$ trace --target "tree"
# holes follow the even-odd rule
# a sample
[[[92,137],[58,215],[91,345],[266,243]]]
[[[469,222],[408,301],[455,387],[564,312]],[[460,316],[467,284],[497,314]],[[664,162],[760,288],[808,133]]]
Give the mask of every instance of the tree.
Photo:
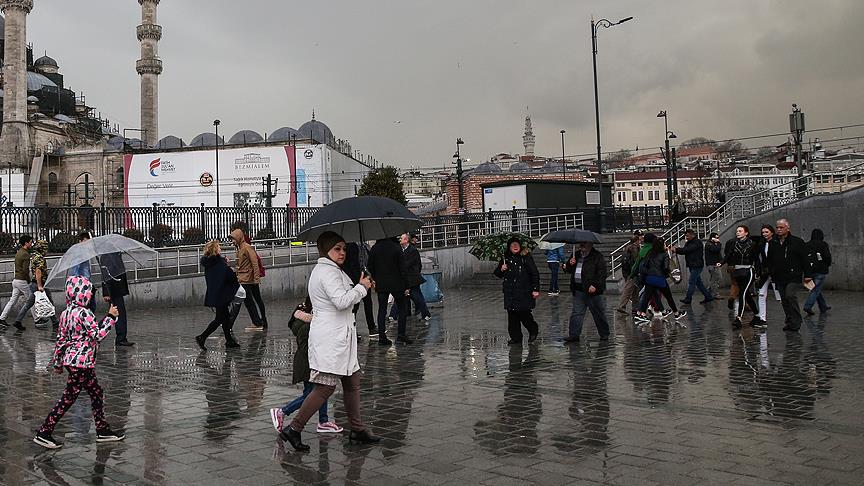
[[[740,142],[734,140],[730,140],[718,144],[715,149],[718,158],[733,158],[746,153],[748,148]]]
[[[604,161],[605,162],[618,162],[629,158],[632,156],[632,152],[626,149],[622,149],[618,151],[608,155]]]
[[[398,170],[394,167],[387,166],[371,170],[363,179],[360,187],[357,192],[358,196],[377,196],[390,198],[404,205],[408,203],[404,191],[403,183],[399,179]]]
[[[682,148],[691,148],[707,146],[713,147],[717,147],[717,142],[711,139],[703,137],[695,137],[681,143],[680,146]]]

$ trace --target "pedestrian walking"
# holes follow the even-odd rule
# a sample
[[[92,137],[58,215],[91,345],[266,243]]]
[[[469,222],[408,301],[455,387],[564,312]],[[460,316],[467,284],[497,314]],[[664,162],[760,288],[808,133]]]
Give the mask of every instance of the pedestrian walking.
[[[723,250],[718,232],[712,232],[709,236],[708,240],[705,245],[705,263],[709,276],[709,281],[707,286],[712,296],[712,300],[720,299],[719,289],[721,278],[721,269],[716,265],[723,260],[722,250]]]
[[[551,273],[548,295],[551,296],[557,296],[560,294],[559,283],[559,271],[565,260],[565,251],[563,246],[557,248],[545,250],[546,261]]]
[[[738,329],[742,327],[742,318],[747,304],[754,313],[754,323],[758,316],[758,307],[752,295],[756,277],[754,268],[758,252],[758,245],[750,238],[749,229],[746,225],[741,225],[736,228],[736,236],[725,244],[724,261],[719,265],[726,264],[732,271],[732,276],[738,288],[738,301],[733,324],[733,328]]]
[[[606,280],[608,273],[606,261],[602,254],[594,248],[592,243],[584,242],[579,244],[579,248],[566,263],[564,268],[565,272],[570,273],[570,286],[573,297],[572,308],[569,323],[569,336],[564,339],[565,343],[579,342],[586,310],[590,310],[601,341],[608,341],[610,333],[610,327],[607,319],[604,293],[606,288]]]
[[[103,401],[104,393],[98,382],[95,371],[96,357],[99,345],[108,334],[115,323],[118,312],[116,307],[111,306],[106,316],[99,321],[88,306],[94,295],[92,283],[85,277],[73,276],[66,279],[67,306],[61,315],[52,363],[54,372],[60,374],[66,369],[69,374],[64,392],[38,430],[33,440],[36,444],[49,449],[61,448],[63,444],[53,438],[53,431],[60,420],[77,399],[82,389],[86,390],[90,397],[93,416],[96,427],[96,439],[98,443],[122,441],[126,435],[113,432],[105,418]]]
[[[9,300],[0,315],[0,326],[8,327],[6,320],[13,307],[21,300],[23,300],[25,307],[31,295],[30,286],[31,280],[30,269],[31,249],[33,245],[33,238],[29,235],[23,235],[18,238],[19,249],[16,253],[14,267],[14,277],[12,283],[12,293]],[[23,325],[22,320],[17,318],[13,325],[19,331],[23,331],[26,329]]]
[[[688,288],[684,298],[681,302],[689,305],[692,300],[692,296],[697,288],[702,294],[704,298],[700,303],[707,304],[713,300],[712,294],[702,281],[701,276],[705,265],[704,254],[704,248],[701,241],[696,235],[694,229],[685,229],[685,238],[686,242],[684,247],[679,248],[673,247],[674,253],[685,255],[685,264],[688,269],[689,276],[688,281]]]
[[[315,385],[287,428],[279,436],[297,450],[308,450],[309,446],[302,442],[301,432],[310,418],[334,393],[336,384],[342,382],[344,407],[351,429],[348,440],[363,443],[376,443],[381,439],[371,434],[361,419],[360,386],[361,373],[357,355],[357,341],[352,309],[373,286],[372,280],[365,273],[355,286],[342,269],[346,255],[346,244],[341,235],[328,231],[318,236],[317,243],[319,257],[310,277],[308,286],[310,301],[314,311],[310,326],[308,352],[310,372],[309,381]]]
[[[222,256],[219,241],[212,240],[204,246],[204,254],[201,260],[201,264],[204,268],[205,272],[206,292],[204,305],[215,309],[215,317],[201,334],[195,337],[196,342],[202,351],[206,350],[205,341],[221,325],[224,335],[226,348],[236,348],[240,347],[231,332],[234,322],[231,318],[230,306],[240,286],[237,276],[229,266],[226,258]]]
[[[640,300],[639,311],[637,315],[637,322],[650,322],[647,316],[648,305],[653,301],[664,319],[674,314],[676,320],[686,316],[686,311],[679,311],[669,288],[667,279],[671,276],[670,261],[664,239],[657,237],[653,241],[649,250],[639,264],[639,278],[644,284],[644,290]],[[661,297],[666,298],[671,310],[665,312],[662,303]]]
[[[261,272],[260,259],[254,249],[246,240],[246,235],[240,227],[231,232],[230,236],[236,248],[236,276],[246,293],[244,303],[253,325],[246,328],[248,330],[261,331],[267,329],[266,311],[259,287],[262,276]],[[234,314],[232,321],[237,318]]]
[[[91,281],[91,268],[90,261],[86,260],[68,270],[67,276],[79,276],[84,277]],[[82,243],[90,239],[92,234],[88,231],[83,231],[78,233],[78,243]],[[96,302],[91,302],[92,307]]]
[[[378,337],[380,345],[389,345],[393,342],[386,337],[386,323],[388,299],[392,295],[394,299],[394,303],[398,308],[397,342],[410,345],[413,341],[407,336],[407,323],[409,295],[405,263],[400,245],[392,238],[378,240],[369,253],[368,268],[375,283],[378,301]]]
[[[368,264],[368,258],[369,250],[367,244],[363,242],[356,243],[352,242],[347,244],[346,253],[346,261],[343,268],[354,284],[359,283],[360,276]],[[377,326],[375,322],[371,292],[363,298],[362,303],[369,336],[372,337],[378,335]],[[361,304],[357,304],[353,309],[353,313],[356,321],[356,316]]]
[[[45,286],[49,274],[45,257],[48,252],[48,242],[44,240],[39,240],[31,247],[30,271],[33,277],[30,283],[30,295],[25,305],[20,308],[16,321],[21,323],[26,316],[27,312],[31,310],[35,304],[36,298],[36,292],[44,292],[49,301],[52,301],[50,292]],[[34,326],[38,329],[46,329],[48,319],[38,320],[34,319]],[[59,321],[55,314],[50,317],[54,331],[58,327]]]
[[[639,291],[638,279],[632,275],[632,270],[636,262],[642,242],[642,232],[636,229],[628,244],[622,249],[622,258],[621,269],[623,285],[619,302],[616,310],[621,313],[626,314],[628,302],[631,307],[631,312],[635,315],[638,309]]]
[[[493,274],[503,280],[504,305],[508,315],[508,331],[510,339],[507,344],[514,345],[521,345],[523,337],[521,329],[523,325],[529,333],[528,344],[535,342],[539,333],[539,326],[533,317],[532,311],[540,294],[539,272],[533,259],[527,249],[523,249],[520,241],[516,238],[511,238],[507,243],[507,250],[495,270]]]
[[[779,292],[785,316],[785,322],[784,331],[793,332],[798,332],[803,321],[797,298],[797,292],[803,280],[806,285],[812,282],[812,272],[807,244],[799,237],[792,235],[789,223],[786,219],[781,219],[776,222],[776,236],[769,246],[768,260],[769,270]]]
[[[128,341],[127,337],[128,327],[128,317],[124,298],[130,294],[128,284],[128,280],[125,272],[118,272],[118,275],[111,275],[108,269],[119,269],[124,268],[121,253],[111,253],[102,256],[100,259],[100,265],[103,269],[103,300],[110,305],[116,306],[118,310],[118,317],[115,329],[115,345],[122,347],[131,347],[136,343]]]
[[[270,410],[272,423],[277,432],[282,433],[283,429],[284,418],[298,410],[314,388],[314,384],[309,381],[310,371],[308,352],[308,347],[310,326],[313,316],[313,311],[311,300],[308,295],[304,302],[297,306],[289,322],[289,326],[296,339],[297,347],[294,354],[292,370],[292,384],[303,383],[303,391],[301,395],[281,408],[274,408]],[[318,411],[318,420],[317,433],[339,433],[345,430],[334,422],[330,421],[328,414],[328,402],[326,399]]]
[[[756,241],[758,250],[755,267],[757,277],[756,284],[758,291],[758,311],[756,317],[751,323],[754,327],[763,327],[767,326],[767,304],[769,291],[773,289],[775,283],[772,281],[768,261],[768,252],[771,242],[775,235],[775,230],[771,225],[766,224],[761,227],[760,236]]]
[[[804,311],[810,316],[814,315],[813,308],[814,304],[818,304],[820,313],[825,314],[831,307],[827,303],[823,295],[822,290],[825,280],[827,277],[832,261],[829,244],[824,241],[824,233],[820,228],[812,229],[810,241],[807,243],[810,250],[810,259],[812,267],[812,277],[814,286],[806,298],[804,305]]]
[[[421,285],[425,283],[425,279],[422,275],[422,262],[420,253],[412,243],[412,237],[407,233],[400,235],[400,241],[405,269],[406,282],[408,286],[410,300],[414,305],[420,320],[428,321],[432,318],[421,289]]]

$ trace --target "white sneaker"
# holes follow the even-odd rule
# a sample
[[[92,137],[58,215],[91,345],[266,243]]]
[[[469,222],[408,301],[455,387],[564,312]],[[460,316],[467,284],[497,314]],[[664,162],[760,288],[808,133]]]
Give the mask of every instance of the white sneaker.
[[[388,316],[388,322],[397,322],[397,319],[395,319],[392,317]]]
[[[274,427],[277,432],[281,432],[283,427],[284,414],[280,408],[271,408],[270,410],[271,420]]]
[[[673,311],[667,309],[660,314],[660,319],[666,319],[673,314]]]
[[[334,422],[330,421],[325,423],[319,423],[316,429],[318,433],[341,433],[344,429],[343,427],[339,426]]]

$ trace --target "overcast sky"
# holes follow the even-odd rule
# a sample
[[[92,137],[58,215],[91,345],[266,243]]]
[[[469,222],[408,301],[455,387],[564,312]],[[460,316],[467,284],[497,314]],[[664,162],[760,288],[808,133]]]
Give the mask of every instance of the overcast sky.
[[[338,138],[350,139],[354,148],[396,165],[442,166],[451,160],[456,136],[464,139],[463,153],[477,162],[503,151],[520,153],[526,105],[534,122],[538,155],[560,155],[560,129],[566,130],[567,154],[585,154],[596,150],[589,18],[635,16],[633,21],[599,32],[598,68],[603,151],[660,145],[663,139],[663,122],[655,117],[659,109],[668,110],[670,127],[682,140],[700,135],[718,139],[787,131],[790,106],[795,101],[806,111],[808,128],[864,123],[864,29],[864,0],[727,0],[720,2],[684,0],[645,1],[501,0],[343,0],[302,2],[275,0],[162,0],[158,15],[164,31],[160,52],[165,68],[160,80],[160,136],[175,134],[188,142],[198,133],[211,130],[214,117],[223,120],[219,130],[229,135],[244,128],[267,133],[283,126],[297,127],[309,119],[313,108]],[[134,29],[141,19],[137,0],[36,0],[27,35],[39,56],[45,51],[58,61],[69,85],[106,116],[127,128],[139,127],[139,80],[134,68],[140,52]],[[864,134],[859,129],[821,134],[825,138]]]

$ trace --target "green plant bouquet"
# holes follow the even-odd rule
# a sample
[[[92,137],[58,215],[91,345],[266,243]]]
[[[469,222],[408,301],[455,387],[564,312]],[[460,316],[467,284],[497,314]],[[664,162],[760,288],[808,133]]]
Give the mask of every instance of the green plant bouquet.
[[[523,248],[527,248],[530,251],[537,247],[536,241],[527,234],[519,232],[502,232],[480,237],[475,241],[468,253],[483,261],[500,261],[507,249],[507,242],[512,238],[518,239]]]

